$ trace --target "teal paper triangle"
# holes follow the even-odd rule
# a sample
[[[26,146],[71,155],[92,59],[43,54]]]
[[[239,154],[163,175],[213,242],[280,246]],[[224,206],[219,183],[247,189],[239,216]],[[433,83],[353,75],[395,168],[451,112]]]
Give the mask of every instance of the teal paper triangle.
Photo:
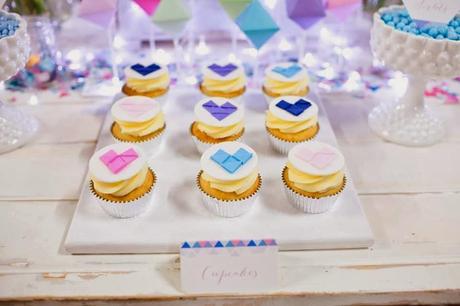
[[[259,246],[266,246],[266,244],[264,240],[261,240],[258,245]]]
[[[228,247],[233,247],[234,246],[232,242],[230,241],[228,241],[225,246]]]
[[[199,243],[200,242],[196,242],[193,244],[193,248],[200,248],[201,247]]]
[[[267,11],[261,4],[258,0],[253,0],[246,8],[236,19],[235,21],[240,28],[256,48],[259,49],[277,32],[279,31],[279,28],[273,19]]]
[[[251,1],[252,0],[219,0],[220,3],[224,9],[231,18],[234,19],[239,16],[244,9],[248,6]]]

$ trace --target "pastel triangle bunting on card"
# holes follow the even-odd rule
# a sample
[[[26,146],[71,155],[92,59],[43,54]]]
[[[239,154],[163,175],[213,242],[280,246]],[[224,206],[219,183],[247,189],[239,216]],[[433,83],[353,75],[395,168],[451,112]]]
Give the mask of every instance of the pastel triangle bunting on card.
[[[188,9],[185,5],[183,0],[165,0],[161,1],[152,17],[152,21],[165,32],[176,35],[183,31],[188,21],[191,17],[190,13]]]
[[[200,248],[201,247],[199,242],[195,242],[192,247],[195,248]]]
[[[189,246],[188,242],[184,242],[182,246],[180,247],[183,248],[190,248],[190,244]]]
[[[259,49],[275,34],[280,30],[276,23],[267,11],[258,0],[253,0],[236,19],[235,21],[239,27],[256,48]]]
[[[248,6],[251,1],[252,0],[219,0],[219,1],[221,5],[229,16],[233,19],[240,15],[243,10]]]

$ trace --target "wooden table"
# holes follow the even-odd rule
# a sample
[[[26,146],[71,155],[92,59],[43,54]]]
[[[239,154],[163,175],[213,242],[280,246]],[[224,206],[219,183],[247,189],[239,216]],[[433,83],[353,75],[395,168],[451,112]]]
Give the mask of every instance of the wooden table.
[[[36,115],[42,123],[42,130],[36,141],[19,150],[0,156],[0,300],[13,305],[22,305],[25,300],[35,304],[53,305],[50,301],[70,300],[75,305],[83,305],[88,300],[95,301],[90,305],[124,305],[128,302],[150,305],[153,300],[159,305],[288,305],[304,305],[309,302],[321,305],[374,303],[383,304],[460,302],[460,132],[460,107],[453,105],[435,105],[435,110],[446,120],[449,133],[442,143],[428,148],[408,148],[384,142],[372,134],[367,127],[367,114],[378,98],[365,100],[342,96],[324,96],[325,106],[352,175],[376,239],[375,245],[369,249],[296,252],[284,252],[280,253],[281,283],[279,290],[260,295],[228,296],[189,296],[180,291],[178,255],[70,255],[63,249],[62,244],[77,201],[89,158],[92,154],[108,101],[102,99],[48,100],[35,106],[23,105],[23,109]]]

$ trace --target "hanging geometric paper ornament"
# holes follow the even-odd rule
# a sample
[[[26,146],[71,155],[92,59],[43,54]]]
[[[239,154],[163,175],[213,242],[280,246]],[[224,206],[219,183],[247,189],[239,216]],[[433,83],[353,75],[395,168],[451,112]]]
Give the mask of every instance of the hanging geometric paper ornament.
[[[337,20],[341,22],[345,22],[357,9],[361,7],[362,3],[361,0],[328,0],[327,5],[327,9]]]
[[[188,8],[184,4],[182,0],[161,0],[153,16],[152,21],[160,28],[164,31],[170,34],[177,35],[183,31],[187,23],[191,17]]]
[[[237,18],[242,12],[248,6],[251,1],[252,0],[219,0],[220,3],[228,15],[233,19]]]
[[[134,1],[139,7],[143,9],[148,16],[149,16],[153,15],[161,0],[134,0]]]
[[[83,19],[87,20],[104,28],[108,27],[112,21],[112,20],[115,15],[117,4],[117,0],[100,0],[96,1],[92,0],[82,0],[79,9],[78,16]]]
[[[460,0],[424,0],[422,5],[419,0],[418,1],[412,0],[402,0],[407,9],[412,19],[417,20],[431,22],[436,22],[446,24],[453,19],[458,12],[460,12]]]
[[[261,4],[258,0],[253,0],[241,13],[236,19],[235,22],[244,33],[247,37],[257,49],[260,49],[275,33],[279,31],[279,28],[273,19],[267,11]]]
[[[304,30],[308,29],[326,16],[326,9],[325,5],[324,0],[311,0],[307,1],[301,0],[286,0],[286,9],[288,17]]]

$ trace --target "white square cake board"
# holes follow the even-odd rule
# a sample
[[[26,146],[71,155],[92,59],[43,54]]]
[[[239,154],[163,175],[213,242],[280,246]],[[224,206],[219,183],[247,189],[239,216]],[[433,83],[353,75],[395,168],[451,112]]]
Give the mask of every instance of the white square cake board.
[[[251,211],[240,217],[228,219],[216,216],[207,210],[202,202],[200,194],[195,184],[196,175],[200,169],[200,155],[196,150],[189,132],[190,123],[194,120],[193,106],[201,97],[196,91],[175,89],[175,95],[171,97],[164,109],[167,124],[166,133],[160,152],[150,160],[151,167],[156,172],[158,179],[154,197],[149,210],[140,216],[129,219],[118,219],[108,216],[99,206],[90,193],[88,188],[89,178],[85,179],[80,198],[65,240],[65,249],[72,253],[177,253],[182,241],[276,238],[281,250],[360,248],[369,247],[373,242],[373,235],[363,211],[351,178],[347,173],[347,186],[333,209],[327,213],[313,215],[305,214],[295,209],[287,202],[281,179],[281,171],[286,161],[286,157],[275,152],[270,146],[265,131],[264,118],[267,105],[262,95],[256,91],[245,94],[246,122],[244,141],[256,151],[259,157],[259,166],[263,181],[260,196]],[[319,99],[313,95],[309,97],[318,104],[320,110],[319,119],[320,129],[317,139],[337,146],[335,136]],[[97,149],[112,143],[109,130],[112,120],[109,112],[101,129]]]

